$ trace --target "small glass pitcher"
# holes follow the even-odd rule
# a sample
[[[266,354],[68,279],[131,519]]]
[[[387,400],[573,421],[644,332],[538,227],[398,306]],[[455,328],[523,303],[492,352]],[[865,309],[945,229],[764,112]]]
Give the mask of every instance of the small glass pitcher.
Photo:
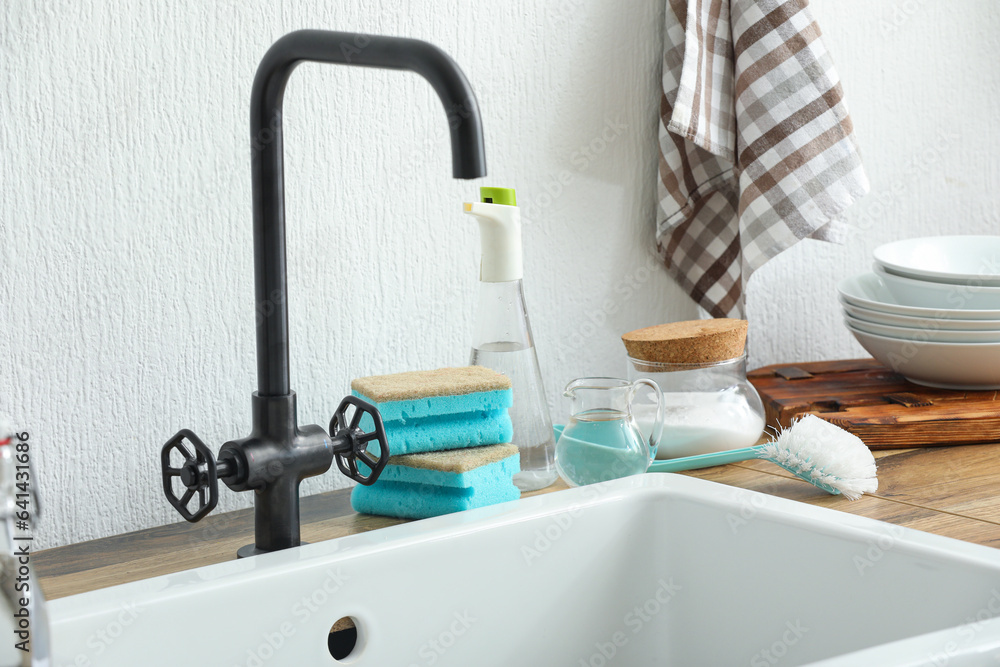
[[[561,477],[571,486],[585,485],[637,474],[644,473],[655,457],[662,434],[665,408],[662,392],[654,380],[640,379],[633,382],[617,378],[593,377],[574,380],[566,387],[564,395],[572,401],[571,416],[556,445],[556,466]],[[658,407],[648,441],[643,435],[632,413],[632,403],[637,390],[644,385],[649,387],[655,396]]]

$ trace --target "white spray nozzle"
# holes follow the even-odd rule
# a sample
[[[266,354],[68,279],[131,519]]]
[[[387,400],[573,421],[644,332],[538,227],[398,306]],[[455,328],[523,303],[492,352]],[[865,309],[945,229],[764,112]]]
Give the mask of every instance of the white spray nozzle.
[[[480,280],[484,282],[503,282],[523,279],[523,268],[521,238],[520,213],[518,206],[477,202],[464,204],[465,212],[476,217],[480,225],[482,253]]]

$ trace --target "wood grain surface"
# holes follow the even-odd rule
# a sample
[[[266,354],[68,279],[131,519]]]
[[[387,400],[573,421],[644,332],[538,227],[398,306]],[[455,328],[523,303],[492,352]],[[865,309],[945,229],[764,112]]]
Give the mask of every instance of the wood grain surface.
[[[723,484],[826,507],[1000,549],[1000,450],[991,444],[875,452],[879,467],[879,491],[854,502],[826,493],[798,479],[776,465],[763,461],[751,461],[684,473]],[[252,509],[211,516],[196,524],[179,523],[43,551],[32,558],[45,593],[51,599],[233,559],[237,548],[253,540]],[[399,524],[402,520],[355,514],[350,507],[348,490],[338,490],[302,499],[302,536],[307,542],[315,542]],[[560,481],[548,489],[526,495],[554,492],[567,488]]]
[[[954,391],[924,387],[914,384],[872,359],[770,365],[747,374],[760,394],[765,406],[768,426],[786,428],[794,417],[804,414],[815,414],[857,435],[873,450],[898,448],[1000,442],[1000,391]]]

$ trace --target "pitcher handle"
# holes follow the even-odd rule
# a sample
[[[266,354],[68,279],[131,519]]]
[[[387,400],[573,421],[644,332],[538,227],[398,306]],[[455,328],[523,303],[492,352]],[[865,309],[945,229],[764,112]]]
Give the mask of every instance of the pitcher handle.
[[[656,456],[657,450],[663,435],[665,412],[665,400],[662,391],[656,382],[650,379],[644,378],[640,378],[633,382],[633,392],[629,399],[629,409],[631,414],[631,404],[635,394],[635,390],[640,384],[648,386],[655,394],[657,402],[657,407],[654,425],[649,440],[647,444],[649,448],[649,462],[652,463]]]

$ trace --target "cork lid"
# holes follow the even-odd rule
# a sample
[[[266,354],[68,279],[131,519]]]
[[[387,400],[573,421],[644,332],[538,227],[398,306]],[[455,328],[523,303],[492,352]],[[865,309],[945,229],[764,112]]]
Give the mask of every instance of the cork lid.
[[[650,362],[683,364],[692,363],[712,363],[730,360],[742,356],[745,346],[748,324],[745,320],[721,318],[715,319],[685,321],[659,325],[636,330],[623,335],[622,339],[630,357]]]

